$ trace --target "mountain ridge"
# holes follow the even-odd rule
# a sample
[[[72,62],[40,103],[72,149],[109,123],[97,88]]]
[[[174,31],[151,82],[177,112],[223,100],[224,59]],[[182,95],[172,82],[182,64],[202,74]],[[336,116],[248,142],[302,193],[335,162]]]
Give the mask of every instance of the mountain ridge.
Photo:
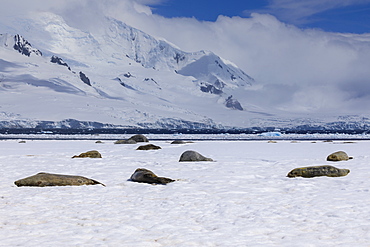
[[[318,117],[295,117],[287,112],[279,111],[275,109],[258,106],[250,99],[258,87],[258,82],[230,62],[209,51],[185,52],[161,39],[157,39],[137,29],[110,17],[106,18],[99,28],[91,32],[68,25],[61,16],[45,12],[27,21],[27,29],[23,26],[25,22],[15,23],[13,29],[20,33],[0,34],[0,129],[14,126],[22,128],[48,127],[68,127],[70,121],[75,126],[84,126],[88,128],[108,128],[114,126],[118,128],[197,128],[201,129],[224,128],[247,128],[273,126],[278,128],[304,126],[315,126],[315,121],[322,126],[340,121],[336,115],[326,116],[323,121]]]

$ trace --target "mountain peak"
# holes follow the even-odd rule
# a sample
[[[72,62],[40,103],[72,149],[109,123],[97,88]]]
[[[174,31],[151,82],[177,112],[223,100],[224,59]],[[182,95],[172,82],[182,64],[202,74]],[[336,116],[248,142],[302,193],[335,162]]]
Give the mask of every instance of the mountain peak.
[[[227,100],[230,95],[235,95],[240,99],[240,93],[232,93],[236,90],[242,92],[254,81],[240,69],[210,51],[185,52],[162,39],[157,39],[139,30],[113,18],[106,18],[101,25],[103,29],[89,31],[76,28],[67,24],[64,19],[53,14],[44,13],[29,21],[32,32],[27,32],[27,39],[44,52],[33,47],[22,35],[0,35],[0,45],[8,50],[5,57],[0,62],[7,65],[7,70],[0,71],[2,80],[0,86],[0,104],[7,115],[11,114],[27,121],[63,121],[63,119],[75,119],[83,121],[91,121],[124,126],[150,126],[192,128],[196,126],[212,126],[231,125],[233,119],[223,117],[234,109],[246,109],[241,106],[244,102],[233,98],[233,101]],[[12,91],[20,94],[16,101],[9,95]],[[16,51],[29,58],[16,58]],[[28,109],[28,103],[31,98],[33,103],[32,110]],[[12,103],[16,107],[8,108]],[[30,58],[36,56],[40,59]]]

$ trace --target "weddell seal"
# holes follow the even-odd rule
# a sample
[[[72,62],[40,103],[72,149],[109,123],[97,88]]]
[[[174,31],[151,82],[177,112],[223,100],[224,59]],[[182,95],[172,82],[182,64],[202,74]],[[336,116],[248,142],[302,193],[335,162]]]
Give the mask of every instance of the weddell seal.
[[[163,177],[159,177],[149,170],[144,168],[139,168],[135,170],[135,171],[131,176],[130,180],[136,182],[154,184],[164,184],[164,185],[171,182],[174,182],[175,180],[168,178]]]
[[[294,177],[299,177],[310,178],[319,176],[338,177],[342,176],[346,176],[350,171],[349,169],[340,169],[333,166],[328,165],[324,165],[322,166],[315,166],[298,168],[294,169],[287,174],[287,177],[293,178]]]
[[[338,151],[336,152],[335,152],[331,154],[327,157],[327,161],[346,161],[350,159],[353,159],[353,157],[349,157],[344,151]]]
[[[78,155],[73,156],[72,158],[102,158],[102,156],[98,151],[94,150],[90,151],[88,151],[84,153],[82,153]]]
[[[161,147],[151,144],[146,144],[148,145],[143,145],[138,147],[136,150],[156,150],[161,149]]]
[[[133,140],[137,142],[149,142],[148,138],[141,134],[137,134],[137,135],[132,136],[127,140]]]
[[[182,153],[182,155],[180,157],[179,162],[188,162],[205,161],[214,161],[210,158],[204,157],[204,156],[197,152],[195,151],[189,150]]]
[[[102,184],[104,187],[105,185],[95,180],[80,176],[65,175],[59,174],[55,174],[40,172],[38,174],[18,180],[13,183],[19,187],[24,186],[34,186],[38,187],[53,186],[71,186],[90,185]]]

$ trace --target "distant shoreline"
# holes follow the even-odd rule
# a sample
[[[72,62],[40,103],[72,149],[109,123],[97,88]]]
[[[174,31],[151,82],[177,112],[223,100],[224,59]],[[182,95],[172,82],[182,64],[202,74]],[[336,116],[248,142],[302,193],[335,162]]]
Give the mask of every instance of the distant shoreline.
[[[266,132],[265,133],[255,134],[247,134],[243,133],[239,134],[230,134],[226,133],[220,134],[150,134],[143,134],[151,141],[171,141],[175,140],[194,141],[267,141],[271,140],[278,141],[324,141],[328,142],[335,141],[361,141],[370,140],[370,135],[368,134],[313,134],[274,134],[268,135],[275,132]],[[91,140],[95,141],[99,140],[104,141],[112,141],[130,138],[133,134],[58,134],[44,134],[41,133],[37,134],[0,134],[0,140]]]

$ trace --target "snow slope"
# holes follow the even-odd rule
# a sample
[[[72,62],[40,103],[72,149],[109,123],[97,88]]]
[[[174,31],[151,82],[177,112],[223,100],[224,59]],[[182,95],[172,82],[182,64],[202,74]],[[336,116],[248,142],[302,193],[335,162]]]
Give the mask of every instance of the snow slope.
[[[325,111],[312,113],[305,111],[301,113],[278,109],[266,103],[267,95],[252,78],[232,63],[209,51],[186,52],[162,39],[153,37],[114,18],[106,17],[92,30],[80,29],[76,23],[68,23],[59,15],[49,12],[42,12],[14,20],[11,24],[0,23],[0,47],[0,128],[66,128],[75,126],[83,128],[126,127],[145,128],[189,128],[193,129],[270,127],[283,128],[342,130],[340,129],[365,130],[370,126],[370,119],[367,113],[357,115],[351,112]]]
[[[40,13],[25,23],[19,20],[13,29],[24,32],[27,38],[19,34],[7,33],[0,35],[0,74],[1,111],[5,115],[19,116],[18,119],[30,123],[37,120],[58,121],[71,118],[83,121],[95,121],[124,126],[173,126],[178,127],[197,124],[207,128],[222,125],[242,124],[224,117],[232,112],[226,105],[226,100],[235,91],[246,90],[254,80],[236,67],[211,52],[202,51],[191,53],[182,51],[162,40],[158,40],[138,30],[112,18],[105,18],[102,28],[98,28],[92,32],[83,31],[68,25],[61,16],[50,13]],[[30,51],[27,55],[16,51],[14,45],[16,41],[15,37],[20,37],[24,44]],[[28,31],[24,31],[26,24]],[[33,105],[28,104],[31,100]]]
[[[156,141],[151,143],[161,146],[162,150],[150,151],[136,151],[137,145],[115,145],[111,140],[99,145],[92,140],[68,141],[51,140],[41,141],[28,141],[22,144],[15,140],[0,141],[0,161],[3,171],[0,186],[0,237],[2,246],[194,246],[368,246],[370,241],[369,207],[370,199],[369,193],[368,154],[369,141],[341,142],[304,141],[297,143],[282,141],[271,143],[264,141],[200,141],[183,145],[173,145],[166,141]],[[55,187],[16,187],[13,182],[41,171],[84,176],[98,180],[107,186]],[[348,176],[336,178],[320,177],[310,179],[285,177],[290,170],[299,167],[327,164],[352,170]],[[179,180],[166,186],[135,183],[128,180],[135,169],[140,167],[150,169],[158,175]],[[212,162],[179,163],[178,159],[184,150],[195,150],[216,161]],[[326,161],[327,155],[338,150],[344,150],[355,159],[345,162],[330,163]],[[103,155],[103,159],[71,159],[72,156],[89,150],[97,150]]]

